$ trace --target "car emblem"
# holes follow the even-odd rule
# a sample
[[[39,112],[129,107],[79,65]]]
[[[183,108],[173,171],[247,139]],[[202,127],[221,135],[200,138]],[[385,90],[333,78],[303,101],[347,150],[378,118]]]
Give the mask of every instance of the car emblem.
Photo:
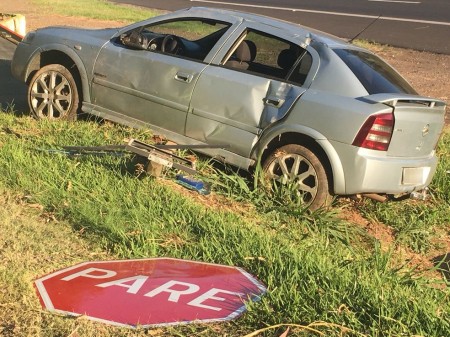
[[[428,124],[426,124],[422,130],[422,136],[424,137],[429,133],[430,129],[430,125]]]

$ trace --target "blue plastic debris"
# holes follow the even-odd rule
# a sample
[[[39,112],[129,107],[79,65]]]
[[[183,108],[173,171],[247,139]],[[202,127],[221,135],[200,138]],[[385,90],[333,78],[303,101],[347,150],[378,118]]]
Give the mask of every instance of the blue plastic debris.
[[[208,187],[203,181],[187,176],[181,175],[183,174],[179,174],[177,175],[176,176],[176,182],[181,185],[188,189],[196,191],[202,195],[206,195],[210,193],[209,185]]]

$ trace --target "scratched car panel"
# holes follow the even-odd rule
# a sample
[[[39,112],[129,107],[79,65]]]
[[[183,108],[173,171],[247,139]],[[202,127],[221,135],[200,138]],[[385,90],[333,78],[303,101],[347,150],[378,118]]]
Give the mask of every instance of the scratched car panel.
[[[18,47],[12,62],[12,74],[29,85],[28,97],[31,113],[38,118],[75,120],[80,113],[87,113],[136,127],[147,127],[173,141],[183,144],[228,144],[224,149],[210,148],[201,151],[245,170],[252,169],[260,161],[268,177],[274,179],[276,184],[294,184],[305,205],[313,209],[326,205],[332,195],[346,195],[362,193],[401,194],[421,190],[430,183],[437,165],[435,148],[444,124],[445,104],[439,100],[420,96],[401,75],[374,54],[330,35],[301,26],[266,17],[234,11],[204,8],[189,8],[117,29],[90,30],[64,27],[50,27],[29,33]]]

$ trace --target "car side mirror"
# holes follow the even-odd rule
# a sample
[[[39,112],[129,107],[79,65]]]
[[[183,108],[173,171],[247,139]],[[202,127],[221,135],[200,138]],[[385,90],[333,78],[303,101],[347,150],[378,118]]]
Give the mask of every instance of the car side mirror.
[[[147,37],[143,34],[137,30],[135,30],[130,33],[123,34],[120,36],[120,40],[124,46],[131,47],[131,48],[141,50],[147,50],[149,42]]]

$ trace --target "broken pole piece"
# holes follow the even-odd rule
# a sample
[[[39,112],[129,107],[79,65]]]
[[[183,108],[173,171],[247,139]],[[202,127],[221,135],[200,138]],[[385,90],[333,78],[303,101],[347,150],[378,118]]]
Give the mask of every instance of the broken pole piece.
[[[156,177],[160,177],[162,174],[163,169],[164,165],[161,164],[153,161],[152,160],[148,160],[146,168],[146,173],[151,176]]]

